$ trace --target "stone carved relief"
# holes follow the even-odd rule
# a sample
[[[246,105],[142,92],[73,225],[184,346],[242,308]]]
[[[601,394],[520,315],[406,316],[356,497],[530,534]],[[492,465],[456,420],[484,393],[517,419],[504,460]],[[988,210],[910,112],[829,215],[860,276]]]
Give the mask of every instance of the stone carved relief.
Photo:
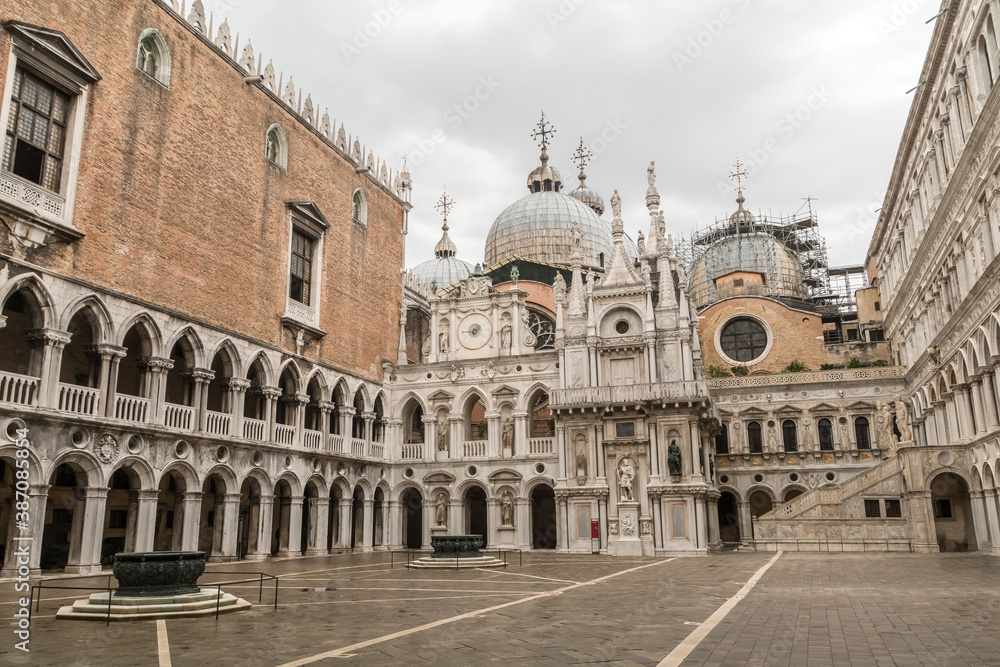
[[[119,447],[117,439],[111,433],[102,433],[94,439],[93,449],[95,454],[99,460],[106,464],[110,463],[117,458]]]
[[[621,520],[621,532],[624,537],[632,537],[636,535],[636,528],[634,518],[630,515],[625,515]]]

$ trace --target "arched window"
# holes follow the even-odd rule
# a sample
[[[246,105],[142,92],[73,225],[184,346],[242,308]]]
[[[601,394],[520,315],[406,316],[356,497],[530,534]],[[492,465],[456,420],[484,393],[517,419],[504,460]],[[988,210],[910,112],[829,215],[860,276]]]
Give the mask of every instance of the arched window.
[[[553,322],[546,316],[535,311],[529,311],[528,320],[528,327],[531,332],[536,337],[534,349],[539,350],[553,349],[555,340],[555,327]]]
[[[834,444],[832,424],[830,420],[826,418],[823,418],[818,421],[819,441],[821,451],[832,451],[834,448]]]
[[[797,451],[797,436],[796,423],[792,420],[784,420],[782,423],[782,431],[784,451],[789,452],[793,452]]]
[[[352,199],[352,221],[363,226],[367,226],[367,205],[364,193],[359,189],[355,189]]]
[[[269,127],[266,134],[265,151],[265,156],[268,161],[282,169],[287,169],[287,141],[284,133],[280,126],[274,124]]]
[[[728,426],[725,424],[721,424],[719,433],[715,436],[716,454],[729,454]]]
[[[869,420],[865,417],[857,417],[855,420],[855,425],[856,445],[858,449],[871,449],[870,433],[869,428]]]
[[[136,68],[165,87],[169,87],[171,67],[171,56],[165,40],[159,31],[154,29],[146,29],[140,36],[137,52]]]
[[[747,436],[749,449],[750,453],[762,453],[763,449],[763,445],[761,423],[754,421],[747,424]]]
[[[985,35],[980,35],[977,44],[977,51],[979,59],[979,65],[984,93],[990,91],[995,80],[987,43]]]

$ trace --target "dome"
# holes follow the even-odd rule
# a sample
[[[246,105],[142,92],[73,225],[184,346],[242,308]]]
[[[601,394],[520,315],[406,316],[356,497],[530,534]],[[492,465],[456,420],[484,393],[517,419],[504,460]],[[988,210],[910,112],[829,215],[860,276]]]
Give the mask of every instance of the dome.
[[[442,289],[472,275],[473,268],[471,264],[457,258],[453,256],[440,256],[434,259],[423,262],[412,269],[412,275],[428,284],[435,283],[436,289]]]
[[[584,266],[599,268],[612,257],[613,243],[610,227],[588,206],[577,199],[558,192],[543,191],[531,193],[506,208],[496,219],[488,233],[484,255],[487,266],[494,266],[511,257],[519,257],[540,262],[570,265],[573,248],[573,227],[578,224],[582,233],[581,246]]]
[[[731,215],[729,219],[730,224],[735,225],[752,223],[756,220],[753,215],[743,207],[745,200],[741,190],[737,198],[738,210]]]
[[[695,263],[691,271],[689,282],[689,293],[693,305],[699,309],[723,298],[748,294],[798,300],[809,300],[810,296],[805,282],[806,278],[804,270],[796,255],[772,236],[761,233],[731,235],[714,243]],[[735,272],[743,272],[763,275],[762,283],[742,287],[728,286],[717,290],[716,280]]]
[[[559,192],[562,186],[561,176],[559,170],[555,167],[548,165],[548,159],[543,151],[542,158],[542,164],[531,172],[527,179],[527,186],[530,192],[551,191]]]
[[[595,191],[587,187],[582,179],[580,185],[575,189],[568,193],[568,196],[572,197],[583,203],[592,209],[598,216],[602,215],[605,209],[603,198]]]

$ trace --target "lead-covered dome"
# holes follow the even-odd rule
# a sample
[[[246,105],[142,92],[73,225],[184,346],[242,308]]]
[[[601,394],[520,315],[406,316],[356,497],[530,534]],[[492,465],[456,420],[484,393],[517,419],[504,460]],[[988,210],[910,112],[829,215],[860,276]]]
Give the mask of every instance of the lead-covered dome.
[[[805,272],[797,256],[771,235],[758,232],[728,236],[712,244],[694,264],[689,279],[689,293],[692,304],[699,309],[728,296],[754,295],[768,296],[776,298],[808,301],[809,297]],[[761,280],[751,282],[739,277],[740,282],[726,281],[721,286],[717,280],[735,273],[758,274]]]
[[[486,242],[484,257],[487,266],[493,266],[512,256],[547,263],[570,265],[573,251],[573,226],[578,225],[582,234],[581,245],[584,266],[600,268],[610,260],[613,244],[610,227],[587,205],[572,197],[553,191],[532,192],[506,208],[496,219],[489,231]]]

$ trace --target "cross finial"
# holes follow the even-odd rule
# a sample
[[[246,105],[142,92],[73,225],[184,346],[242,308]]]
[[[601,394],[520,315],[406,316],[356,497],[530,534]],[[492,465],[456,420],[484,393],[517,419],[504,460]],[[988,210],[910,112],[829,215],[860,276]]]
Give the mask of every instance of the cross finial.
[[[571,160],[579,166],[581,174],[582,176],[583,174],[585,166],[589,163],[593,156],[592,152],[587,149],[584,145],[583,139],[581,136],[579,147],[573,152]]]
[[[730,180],[734,180],[737,182],[737,186],[736,190],[742,195],[742,182],[743,178],[749,178],[749,173],[744,164],[740,160],[738,154],[737,155],[736,163],[733,165],[736,170],[729,175]]]
[[[455,201],[447,195],[446,186],[444,187],[443,193],[434,207],[439,213],[443,215],[445,226],[447,225],[448,215],[455,203]]]
[[[533,131],[531,135],[539,144],[544,154],[550,138],[556,131],[552,125],[552,124],[545,120],[544,110],[541,114],[541,119],[537,125],[537,129]]]

